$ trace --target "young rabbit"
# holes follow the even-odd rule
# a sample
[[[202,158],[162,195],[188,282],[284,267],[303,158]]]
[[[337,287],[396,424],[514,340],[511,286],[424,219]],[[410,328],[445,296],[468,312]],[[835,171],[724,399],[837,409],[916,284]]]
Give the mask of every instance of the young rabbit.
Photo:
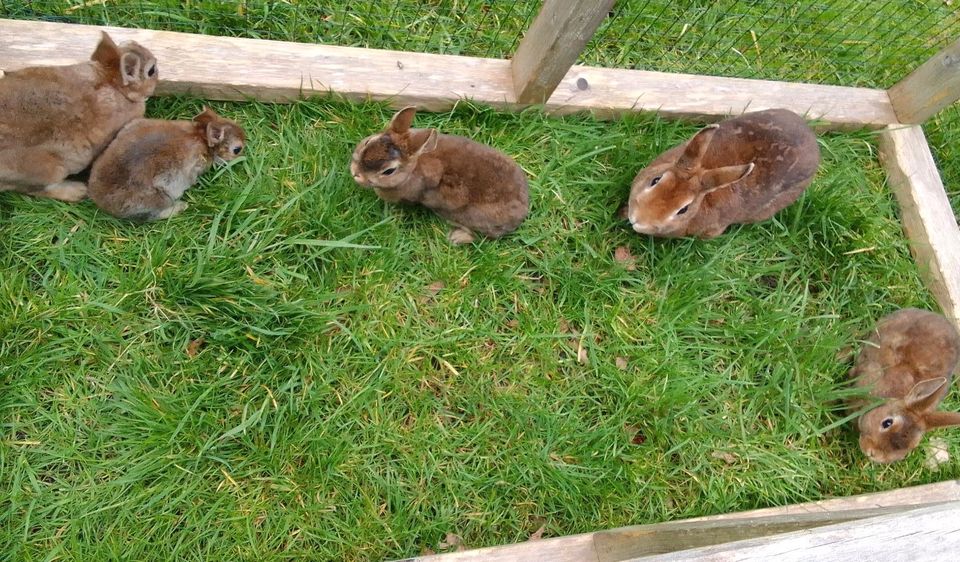
[[[99,208],[116,217],[142,221],[150,221],[172,217],[187,208],[187,204],[179,199],[214,162],[221,163],[234,159],[242,152],[245,141],[244,131],[234,122],[220,116],[207,107],[191,121],[172,121],[149,119],[137,119],[126,125],[93,165],[89,181],[89,196]]]
[[[153,94],[158,78],[157,62],[150,52],[135,42],[126,42],[118,46],[104,33],[90,61],[67,66],[34,67],[8,72],[0,81],[0,191],[12,191],[70,201],[78,201],[86,196],[86,185],[77,181],[65,181],[68,176],[84,170],[128,121],[144,115],[146,98]]]
[[[352,156],[351,171],[356,182],[364,187],[372,188],[381,199],[390,202],[420,203],[454,225],[447,238],[452,244],[465,244],[475,240],[475,232],[490,238],[497,238],[515,230],[527,216],[529,206],[527,179],[521,168],[508,156],[492,148],[463,137],[437,133],[436,129],[410,129],[417,109],[409,106],[396,113],[385,131],[366,138],[359,143]]]
[[[665,237],[695,236],[704,239],[719,236],[731,224],[764,221],[795,201],[811,182],[818,168],[820,154],[815,135],[801,117],[783,108],[745,114],[702,129],[687,142],[664,153],[639,172],[633,181],[627,209],[627,217],[635,232]]]
[[[960,425],[960,413],[938,412],[937,407],[949,391],[951,376],[960,359],[960,335],[944,317],[929,311],[909,308],[900,310],[882,318],[861,351],[849,374],[857,388],[869,389],[869,397],[889,399],[885,403],[861,415],[858,420],[860,449],[872,460],[881,463],[891,463],[902,459],[917,446],[925,431],[935,428]],[[871,404],[869,398],[857,398],[849,404],[855,411]]]

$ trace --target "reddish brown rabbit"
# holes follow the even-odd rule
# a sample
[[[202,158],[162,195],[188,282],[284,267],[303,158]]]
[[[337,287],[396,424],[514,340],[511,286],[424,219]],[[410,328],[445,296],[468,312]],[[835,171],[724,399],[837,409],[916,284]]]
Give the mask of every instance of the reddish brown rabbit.
[[[937,407],[949,392],[951,377],[960,359],[960,336],[951,323],[939,314],[908,307],[882,318],[866,342],[849,374],[857,388],[869,389],[869,397],[889,399],[885,403],[861,415],[858,420],[861,450],[874,462],[887,463],[901,460],[918,445],[926,430],[960,425],[960,413],[937,411]],[[850,403],[851,409],[860,410],[870,405],[869,398],[858,398]]]
[[[138,119],[127,124],[93,165],[89,182],[89,195],[98,207],[115,217],[141,221],[152,221],[171,217],[185,210],[188,205],[179,199],[211,165],[232,160],[241,154],[245,141],[244,131],[234,122],[220,116],[207,107],[191,121],[174,121],[147,119]]]
[[[12,191],[76,202],[86,196],[86,185],[77,181],[65,181],[68,176],[84,170],[128,121],[144,115],[146,98],[153,94],[158,78],[157,62],[150,52],[135,42],[127,42],[118,46],[104,33],[90,61],[67,66],[31,67],[6,73],[0,81],[0,191]]]
[[[812,181],[818,169],[820,154],[816,137],[803,118],[787,110],[773,109],[745,114],[704,128],[687,142],[664,153],[639,172],[633,181],[627,209],[627,217],[635,232],[664,237],[680,237],[693,236],[706,239],[718,236],[731,224],[759,222],[770,218],[777,212],[794,202]]]
[[[495,239],[515,230],[527,216],[529,206],[527,179],[521,168],[508,156],[492,148],[463,137],[443,134],[434,129],[411,129],[416,109],[408,106],[395,114],[386,130],[362,140],[353,153],[351,171],[356,182],[362,186],[372,188],[381,199],[390,202],[420,203],[454,225],[447,239],[455,245],[474,241],[476,233]]]

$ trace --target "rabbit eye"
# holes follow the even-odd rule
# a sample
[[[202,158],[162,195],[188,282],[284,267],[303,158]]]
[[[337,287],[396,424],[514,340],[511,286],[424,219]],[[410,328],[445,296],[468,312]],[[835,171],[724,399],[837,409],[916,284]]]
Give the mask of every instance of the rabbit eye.
[[[676,215],[681,215],[685,214],[688,210],[690,205],[689,204],[684,206],[676,212]]]
[[[153,65],[151,65],[147,72],[148,77],[152,77],[155,75],[156,71],[156,67]]]
[[[242,149],[242,147],[240,146],[235,146],[232,151],[234,155],[239,155]]]
[[[650,185],[653,186],[657,185],[662,178],[662,176],[658,176],[654,178],[651,181]]]
[[[881,428],[886,429],[890,428],[893,424],[894,420],[891,418],[885,418],[881,423]]]
[[[388,176],[392,175],[396,170],[398,168],[394,167],[391,167],[393,168],[388,168],[382,171],[380,175]]]

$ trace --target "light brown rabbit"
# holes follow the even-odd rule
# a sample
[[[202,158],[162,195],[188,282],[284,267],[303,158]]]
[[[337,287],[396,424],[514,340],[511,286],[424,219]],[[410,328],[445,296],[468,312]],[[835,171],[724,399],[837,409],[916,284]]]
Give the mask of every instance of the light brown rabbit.
[[[118,46],[104,33],[90,61],[67,66],[34,67],[8,72],[0,81],[0,191],[12,191],[70,201],[78,201],[86,196],[86,185],[77,181],[65,181],[68,176],[84,170],[128,121],[144,115],[146,98],[153,94],[158,78],[157,62],[150,52],[135,42],[126,42]]]
[[[174,121],[147,119],[138,119],[127,124],[93,165],[89,182],[89,196],[99,208],[116,217],[140,221],[151,221],[172,217],[187,208],[187,204],[179,199],[212,164],[230,161],[241,154],[246,140],[244,132],[235,122],[220,116],[207,107],[191,121]]]
[[[960,336],[948,320],[936,313],[907,307],[882,318],[864,345],[849,375],[857,388],[869,389],[869,397],[888,399],[886,403],[866,412],[858,418],[860,448],[871,460],[881,463],[891,463],[902,459],[918,445],[925,431],[935,428],[960,425],[960,413],[936,411],[949,390],[951,377],[960,359]],[[859,410],[870,405],[869,399],[860,397],[850,402],[852,410]]]
[[[749,113],[703,128],[687,142],[664,153],[639,172],[633,181],[626,216],[635,232],[664,237],[680,237],[693,236],[706,239],[721,235],[730,224],[759,222],[770,218],[777,212],[794,202],[812,181],[818,169],[820,154],[815,135],[803,118],[785,109],[773,109]]]
[[[490,238],[497,238],[515,230],[526,217],[529,209],[527,179],[521,168],[508,156],[492,148],[463,137],[438,133],[436,129],[410,129],[417,109],[409,106],[396,113],[385,131],[366,138],[359,143],[352,156],[351,171],[356,182],[362,186],[372,188],[381,199],[390,202],[420,203],[454,225],[448,236],[450,243],[463,244],[475,241],[475,232]]]

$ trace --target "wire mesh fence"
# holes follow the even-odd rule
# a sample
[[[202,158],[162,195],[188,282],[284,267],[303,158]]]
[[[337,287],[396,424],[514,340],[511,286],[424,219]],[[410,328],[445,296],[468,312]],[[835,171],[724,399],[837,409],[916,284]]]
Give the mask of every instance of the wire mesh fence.
[[[951,0],[619,0],[579,59],[581,63],[602,66],[886,88],[960,35],[960,13]],[[136,27],[209,34],[500,58],[509,58],[541,5],[541,0],[241,0],[230,2],[201,0],[0,0],[0,17]]]

